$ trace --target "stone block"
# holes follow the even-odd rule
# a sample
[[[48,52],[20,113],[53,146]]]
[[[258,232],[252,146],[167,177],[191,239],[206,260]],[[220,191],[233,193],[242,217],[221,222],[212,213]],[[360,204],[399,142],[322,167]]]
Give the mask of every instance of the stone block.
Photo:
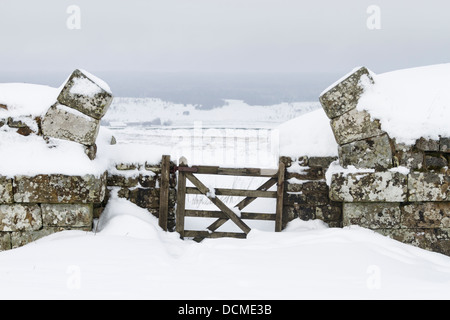
[[[450,229],[425,229],[381,229],[376,231],[390,237],[394,239],[403,243],[409,244],[427,250],[443,254],[450,256]]]
[[[450,201],[450,193],[449,189],[450,181],[450,176],[445,174],[436,173],[430,172],[413,172],[408,175],[408,179],[409,201],[412,202],[443,201]]]
[[[154,189],[136,188],[129,191],[129,196],[126,198],[138,206],[142,208],[151,209],[159,209],[160,193],[160,189]],[[173,189],[169,189],[169,207],[175,206],[176,196],[176,191]]]
[[[440,151],[442,152],[446,152],[450,153],[450,138],[442,138],[441,136],[440,141]]]
[[[427,170],[440,170],[448,166],[448,162],[446,158],[442,155],[436,155],[429,154],[425,155],[425,166]]]
[[[302,167],[304,168],[300,171],[296,171],[290,170],[288,167],[286,175],[286,179],[290,179],[295,178],[299,180],[324,180],[325,178],[325,173],[323,168],[319,167]]]
[[[75,70],[69,78],[57,99],[59,103],[79,111],[95,119],[100,120],[106,113],[113,100],[113,97],[106,85],[100,80],[84,71],[79,70]]]
[[[362,67],[344,78],[344,79],[329,89],[321,95],[319,99],[325,112],[330,119],[336,118],[353,109],[356,108],[359,99],[364,89],[362,81],[373,83],[373,79],[370,75],[369,71],[364,67]]]
[[[2,176],[0,176],[0,204],[8,204],[13,202],[13,191],[12,180]]]
[[[93,218],[93,208],[92,204],[41,204],[42,214],[42,218],[44,227],[88,227],[92,226]]]
[[[379,170],[392,168],[393,164],[393,157],[392,150],[388,136],[386,134],[380,136],[350,143],[345,145],[339,146],[339,157],[342,166],[346,167],[351,165],[357,168],[373,168]]]
[[[330,166],[330,164],[338,159],[337,157],[310,157],[309,160],[308,165],[311,167],[320,167],[326,169]]]
[[[340,223],[342,220],[342,204],[340,203],[336,203],[332,202],[328,205],[316,206],[315,217],[317,219],[319,219],[327,223],[334,222],[338,222],[339,224],[339,225],[335,224],[335,225],[340,227]]]
[[[343,226],[357,225],[366,228],[372,229],[395,228],[399,228],[401,220],[401,212],[399,203],[343,203]]]
[[[136,176],[132,175],[128,176],[112,174],[108,174],[107,180],[107,184],[108,186],[127,187],[127,188],[132,187],[136,187],[138,184],[139,180],[139,176]]]
[[[301,192],[296,192],[292,193],[288,192],[284,197],[284,205],[307,204],[306,203],[306,196]]]
[[[158,176],[154,174],[150,174],[150,171],[149,174],[140,174],[138,179],[139,181],[140,186],[144,188],[155,188],[157,184],[158,178]]]
[[[91,231],[92,227],[86,228],[88,227],[77,228],[73,227],[69,228],[57,227],[45,227],[39,230],[20,232],[11,232],[11,244],[13,249],[23,246],[27,244],[38,240],[42,238],[58,232],[69,230]]]
[[[21,231],[32,230],[39,230],[42,226],[42,221],[41,210],[38,205],[29,205],[14,204],[10,205],[0,205],[0,231],[5,232]]]
[[[421,138],[417,140],[415,145],[418,150],[425,151],[439,151],[440,149],[440,142],[435,140],[429,139]]]
[[[420,203],[416,202],[402,206],[402,228],[450,228],[450,202],[428,202]]]
[[[12,232],[11,235],[11,243],[12,249],[15,249],[23,246],[27,244],[38,240],[42,238],[50,235],[56,232],[61,231],[64,229],[48,228],[43,228],[43,229],[31,231],[21,232]]]
[[[408,146],[404,144],[395,144],[395,154],[394,158],[397,166],[402,166],[411,169],[415,170],[419,170],[423,168],[424,160],[424,153],[419,151],[414,150],[411,146]]]
[[[398,172],[384,171],[386,172],[362,173],[358,173],[346,174],[340,173],[332,175],[332,180],[330,188],[330,199],[334,201],[343,202],[406,202],[407,198],[407,176]]]
[[[70,176],[58,174],[49,175],[25,176],[16,176],[14,180],[15,193],[14,196],[14,201],[20,203],[45,203],[56,204],[60,203],[64,204],[85,203],[99,203],[103,201],[106,191],[106,173],[98,177],[94,175],[76,176]]]
[[[343,145],[352,142],[382,135],[384,133],[381,129],[381,123],[377,120],[371,120],[370,114],[366,111],[359,111],[354,109],[338,117],[331,120],[331,127],[338,145]]]
[[[44,136],[73,141],[87,146],[91,146],[95,144],[100,125],[99,120],[94,119],[60,104],[55,104],[48,110],[42,121],[42,131]]]
[[[11,241],[11,234],[9,233],[4,232],[0,232],[0,252],[3,251],[9,250],[12,248]]]

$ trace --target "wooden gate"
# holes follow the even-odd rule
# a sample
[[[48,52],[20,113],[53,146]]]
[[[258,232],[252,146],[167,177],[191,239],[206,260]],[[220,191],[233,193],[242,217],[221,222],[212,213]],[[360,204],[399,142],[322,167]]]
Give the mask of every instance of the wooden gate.
[[[177,202],[176,219],[176,231],[180,234],[181,238],[189,237],[199,242],[206,238],[217,238],[224,237],[245,238],[251,229],[243,220],[247,219],[258,220],[270,220],[275,221],[275,231],[279,233],[282,229],[283,196],[284,192],[285,164],[280,161],[278,170],[274,169],[244,168],[225,168],[213,166],[188,166],[180,159],[180,165],[175,168],[179,171],[178,178]],[[217,188],[211,190],[195,175],[207,175],[213,175],[238,176],[255,177],[263,177],[270,178],[256,190],[249,190]],[[186,200],[186,194],[200,194],[205,196],[219,209],[218,211],[196,210],[188,210],[185,208]],[[275,214],[242,212],[242,210],[258,198],[277,198]],[[215,222],[208,226],[206,231],[201,231],[185,230],[185,217],[218,218]],[[228,207],[224,202],[220,200],[217,196],[237,196],[245,198],[232,208]],[[215,231],[230,220],[239,227],[242,233],[228,232],[221,232]],[[269,191],[267,190],[276,184],[277,186],[277,191]],[[185,187],[188,179],[195,187]]]

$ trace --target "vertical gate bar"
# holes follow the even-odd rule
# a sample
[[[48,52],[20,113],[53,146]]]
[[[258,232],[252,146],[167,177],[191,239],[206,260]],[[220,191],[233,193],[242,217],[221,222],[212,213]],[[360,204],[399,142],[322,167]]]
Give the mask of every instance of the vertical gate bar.
[[[281,232],[282,230],[283,216],[283,207],[285,183],[285,165],[280,158],[279,165],[278,177],[277,190],[277,194],[276,215],[275,232]]]
[[[163,155],[161,165],[161,173],[160,196],[159,220],[159,225],[164,231],[168,231],[167,221],[168,223],[168,214],[169,194],[169,190],[170,168],[170,155]]]
[[[186,186],[186,173],[178,170],[177,196],[176,221],[176,230],[180,235],[183,240],[184,237],[185,208]],[[187,166],[188,163],[182,162],[186,160],[183,157],[180,161],[179,166]]]

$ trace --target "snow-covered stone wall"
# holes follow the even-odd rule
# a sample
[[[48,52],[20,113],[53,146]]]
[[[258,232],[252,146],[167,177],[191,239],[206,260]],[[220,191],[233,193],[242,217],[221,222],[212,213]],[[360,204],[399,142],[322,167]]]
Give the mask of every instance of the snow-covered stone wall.
[[[0,251],[18,247],[52,233],[64,230],[92,230],[94,211],[104,202],[107,191],[107,174],[106,170],[93,174],[87,172],[83,174],[54,174],[36,173],[36,169],[24,167],[20,161],[6,172],[0,172]],[[34,155],[39,157],[39,147],[46,142],[48,150],[61,148],[57,140],[70,141],[69,145],[65,144],[66,150],[82,153],[81,157],[94,160],[96,156],[96,141],[101,118],[106,112],[113,99],[111,92],[103,81],[84,71],[76,70],[62,87],[58,97],[53,102],[49,97],[42,105],[48,110],[41,114],[33,108],[17,103],[13,98],[10,104],[1,104],[2,114],[7,114],[6,118],[0,120],[2,139],[2,156],[5,163],[9,156],[21,160],[20,152],[24,147],[32,151],[28,153],[22,152],[24,156]],[[69,155],[68,161],[72,161],[71,166],[83,166]],[[22,171],[33,171],[30,175],[18,173]],[[46,168],[53,166],[50,157]],[[33,166],[33,159],[29,159],[29,166]],[[28,92],[21,92],[20,95],[26,96]],[[35,115],[28,115],[29,111]]]
[[[64,230],[92,230],[93,214],[94,203],[101,203],[104,199],[106,191],[106,173],[99,177],[93,175],[75,176],[58,175],[18,176],[10,178],[0,176],[0,251],[18,247],[52,233]]]
[[[324,221],[331,227],[340,227],[342,224],[342,203],[331,200],[329,196],[329,187],[327,184],[325,175],[331,163],[337,159],[336,157],[312,157],[302,156],[297,158],[285,157],[281,157],[286,166],[286,194],[284,198],[283,225],[283,229],[287,223],[297,218],[308,221],[308,220],[319,219]]]
[[[330,124],[338,144],[340,170],[336,170],[331,176],[330,187],[330,201],[343,203],[343,226],[356,225],[372,229],[401,241],[419,246],[426,249],[450,255],[450,178],[448,165],[450,160],[449,136],[441,136],[436,139],[423,136],[417,139],[413,145],[397,142],[398,138],[383,129],[383,122],[375,118],[359,103],[364,91],[377,83],[370,71],[363,67],[355,70],[323,93],[320,98],[324,110],[330,119]],[[416,112],[411,106],[409,112]]]
[[[108,172],[107,183],[108,195],[101,206],[97,206],[99,214],[107,204],[109,196],[112,192],[117,193],[117,197],[126,199],[140,207],[148,210],[154,217],[159,217],[160,199],[161,171],[161,163],[156,164],[146,163],[121,163],[116,165],[114,169]],[[168,206],[169,210],[168,215],[168,230],[173,231],[175,228],[175,216],[176,186],[177,178],[174,170],[172,168],[176,165],[171,162],[171,170],[169,180],[169,201]]]

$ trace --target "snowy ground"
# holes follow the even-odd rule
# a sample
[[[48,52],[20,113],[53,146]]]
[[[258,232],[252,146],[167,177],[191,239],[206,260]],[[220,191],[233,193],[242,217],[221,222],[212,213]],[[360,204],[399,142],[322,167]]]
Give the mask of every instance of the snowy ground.
[[[124,200],[115,199],[110,205],[96,232],[67,231],[47,237],[21,248],[0,254],[0,299],[245,299],[450,299],[450,258],[403,244],[361,228],[329,229],[318,221],[292,223],[287,230],[281,233],[265,232],[253,230],[247,240],[227,239],[206,240],[199,244],[192,241],[182,241],[174,234],[163,232],[157,225],[157,221],[145,211]]]

